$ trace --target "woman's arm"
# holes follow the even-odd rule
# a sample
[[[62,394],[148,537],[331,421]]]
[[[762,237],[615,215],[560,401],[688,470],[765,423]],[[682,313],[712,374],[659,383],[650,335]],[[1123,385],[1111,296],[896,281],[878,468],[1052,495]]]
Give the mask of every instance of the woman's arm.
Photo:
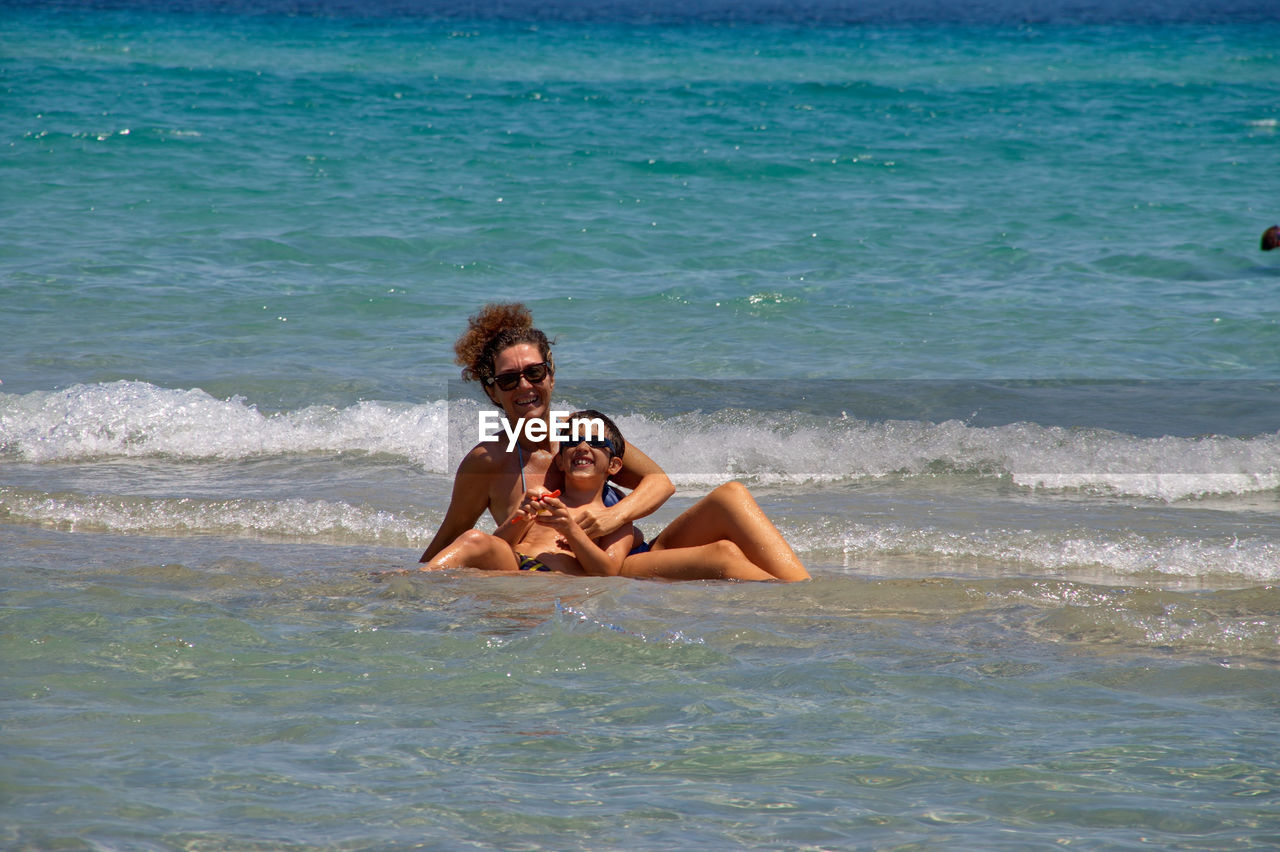
[[[428,562],[460,535],[471,529],[489,506],[490,501],[489,486],[495,473],[492,458],[479,447],[475,447],[463,460],[456,473],[450,502],[441,525],[419,561],[423,563]]]
[[[608,508],[583,510],[578,517],[578,523],[589,538],[600,539],[608,536],[634,521],[652,514],[675,493],[675,487],[660,466],[632,444],[628,444],[624,454],[623,467],[612,479],[622,486],[633,490],[613,506]]]

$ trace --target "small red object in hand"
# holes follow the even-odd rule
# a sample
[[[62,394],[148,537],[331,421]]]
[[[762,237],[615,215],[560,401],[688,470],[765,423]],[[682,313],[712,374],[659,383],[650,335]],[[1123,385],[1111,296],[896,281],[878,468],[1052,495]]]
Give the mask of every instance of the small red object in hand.
[[[536,498],[539,502],[548,497],[554,498],[560,496],[561,490],[557,489],[540,495]],[[540,506],[536,510],[535,514],[551,513],[550,509]]]

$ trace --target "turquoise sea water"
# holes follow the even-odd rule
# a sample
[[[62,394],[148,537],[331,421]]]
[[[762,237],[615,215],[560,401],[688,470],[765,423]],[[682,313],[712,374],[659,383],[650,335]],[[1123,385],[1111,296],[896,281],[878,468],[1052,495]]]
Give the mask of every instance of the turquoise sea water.
[[[1280,21],[1264,5],[830,3],[780,10],[760,4],[556,4],[0,3],[0,847],[19,849],[798,849],[1273,848],[1280,838],[1280,259],[1258,251],[1261,231],[1280,220]],[[670,584],[458,573],[373,582],[369,572],[410,565],[439,522],[479,397],[456,380],[450,346],[471,312],[491,299],[523,299],[556,342],[560,400],[616,413],[626,436],[671,471],[680,491],[644,525],[651,533],[718,482],[745,479],[815,576],[805,585]]]

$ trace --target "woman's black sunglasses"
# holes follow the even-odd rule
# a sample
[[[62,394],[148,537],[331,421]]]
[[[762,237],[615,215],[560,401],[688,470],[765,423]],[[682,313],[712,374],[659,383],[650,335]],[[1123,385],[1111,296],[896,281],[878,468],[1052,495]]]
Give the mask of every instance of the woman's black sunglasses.
[[[546,361],[526,366],[522,370],[503,373],[487,379],[488,384],[495,384],[500,390],[507,391],[515,389],[518,385],[522,376],[532,384],[537,384],[544,380],[550,372],[550,366]]]

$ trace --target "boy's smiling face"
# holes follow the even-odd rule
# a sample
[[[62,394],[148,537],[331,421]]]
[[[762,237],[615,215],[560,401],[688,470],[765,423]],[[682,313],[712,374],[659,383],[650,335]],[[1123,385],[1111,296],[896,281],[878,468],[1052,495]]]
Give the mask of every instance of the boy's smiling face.
[[[570,442],[562,443],[557,454],[557,464],[564,473],[567,481],[574,479],[604,479],[618,472],[622,466],[622,459],[613,455],[610,449],[605,447],[593,447],[585,439],[575,443]]]

